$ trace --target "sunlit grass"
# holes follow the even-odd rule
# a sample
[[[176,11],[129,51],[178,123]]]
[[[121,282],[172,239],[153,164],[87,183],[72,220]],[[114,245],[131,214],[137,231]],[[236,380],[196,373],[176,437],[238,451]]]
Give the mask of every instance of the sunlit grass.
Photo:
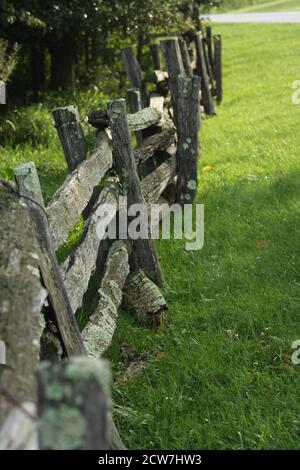
[[[249,12],[267,12],[288,11],[295,11],[300,10],[300,4],[299,0],[274,0],[270,1],[266,0],[261,3],[256,3],[258,4],[242,7],[235,11],[236,13]],[[226,0],[225,1],[225,7],[226,5]]]
[[[291,343],[300,336],[299,198],[300,194],[300,137],[297,131],[300,125],[300,109],[292,104],[289,84],[300,77],[298,63],[299,26],[228,25],[213,28],[222,32],[224,44],[224,79],[225,99],[216,118],[207,120],[203,123],[198,202],[205,203],[205,248],[199,252],[185,252],[183,241],[161,241],[158,246],[166,281],[164,292],[169,304],[169,328],[159,332],[141,328],[131,319],[123,315],[119,319],[118,329],[110,353],[115,369],[122,358],[119,346],[129,345],[136,356],[144,351],[150,351],[149,365],[140,377],[114,388],[114,397],[117,403],[125,407],[119,421],[126,444],[132,448],[178,449],[183,448],[234,449],[299,448],[299,370],[291,364]]]

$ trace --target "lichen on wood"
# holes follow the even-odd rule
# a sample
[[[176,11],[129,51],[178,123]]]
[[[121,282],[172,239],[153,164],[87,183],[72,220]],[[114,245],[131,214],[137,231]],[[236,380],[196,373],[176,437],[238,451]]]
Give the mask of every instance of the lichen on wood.
[[[34,375],[40,356],[40,340],[44,326],[44,319],[41,312],[47,293],[42,284],[39,270],[41,253],[38,245],[29,210],[18,196],[5,189],[0,189],[0,220],[1,228],[0,265],[0,289],[1,293],[0,308],[0,339],[6,343],[6,364],[0,367],[1,396],[0,401],[0,426],[7,414],[15,405],[15,401],[20,402],[36,399],[36,393]],[[13,396],[13,402],[8,398]]]
[[[128,124],[130,131],[137,131],[145,129],[154,125],[159,124],[160,120],[161,120],[162,114],[159,110],[153,107],[147,107],[133,114],[128,114],[127,119],[128,117]]]
[[[84,343],[89,355],[95,357],[100,357],[109,345],[116,327],[116,322],[118,313],[118,309],[121,304],[122,298],[122,291],[129,273],[129,257],[127,244],[123,241],[114,242],[109,251],[105,265],[104,273],[98,293],[99,298],[96,309],[91,316],[86,326],[82,332],[82,336]]]
[[[149,127],[153,125],[159,124],[162,116],[160,111],[152,107],[146,107],[146,108],[135,110],[137,111],[132,111],[132,114],[128,114],[128,124],[130,132],[140,131]],[[109,118],[107,110],[100,109],[97,111],[93,111],[89,116],[89,123],[95,127],[100,130],[109,126]]]
[[[180,75],[177,77],[178,99],[177,107],[178,117],[177,132],[178,136],[177,159],[178,174],[177,179],[177,192],[176,196],[177,202],[182,204],[187,203],[192,203],[196,195],[198,178],[197,174],[198,170],[199,140],[200,115],[199,102],[199,95],[201,83],[200,77],[195,75],[191,78],[185,75]]]
[[[133,312],[138,321],[148,326],[155,327],[161,326],[167,321],[167,313],[168,307],[164,298],[159,288],[147,277],[143,271],[139,270],[132,273],[128,276],[125,286],[124,293],[124,304],[125,308]]]
[[[133,151],[131,145],[131,138],[128,126],[126,107],[126,103],[124,99],[121,99],[108,102],[108,111],[110,118],[112,137],[114,163],[119,174],[122,194],[128,198],[128,205],[137,204],[145,205],[145,202],[137,170]],[[137,256],[139,265],[147,274],[147,275],[159,285],[163,283],[163,275],[159,263],[153,240],[149,237],[147,238],[141,238],[132,241],[133,249]],[[158,113],[153,107],[148,109]]]
[[[49,362],[41,363],[38,375],[38,425],[39,449],[60,450],[100,450],[108,448],[107,440],[108,436],[109,416],[111,412],[111,405],[109,392],[110,374],[106,361],[102,361],[86,357],[75,357],[65,363],[53,364]]]
[[[86,292],[90,278],[96,267],[97,256],[101,240],[101,236],[99,228],[100,222],[104,219],[107,226],[114,217],[118,209],[118,185],[114,182],[108,182],[102,190],[87,221],[85,233],[83,240],[76,250],[69,256],[61,266],[61,270],[65,286],[68,292],[73,313],[81,306],[84,293]],[[109,204],[113,210],[106,216]]]
[[[72,311],[69,300],[62,278],[55,253],[50,239],[48,219],[45,213],[43,198],[37,173],[35,168],[34,163],[20,165],[13,170],[18,187],[19,194],[23,196],[24,202],[30,210],[30,215],[32,219],[34,230],[41,255],[40,258],[40,269],[43,282],[47,290],[51,307],[48,311],[54,323],[58,329],[65,353],[69,355],[76,354],[84,354],[85,350],[81,339],[79,330]]]
[[[92,195],[94,188],[98,185],[108,169],[112,166],[112,153],[110,140],[106,132],[102,130],[96,150],[81,163],[66,179],[63,184],[57,191],[52,198],[46,209],[48,217],[51,236],[54,249],[58,248],[62,242],[66,240],[70,232],[75,225],[82,212],[87,205]]]

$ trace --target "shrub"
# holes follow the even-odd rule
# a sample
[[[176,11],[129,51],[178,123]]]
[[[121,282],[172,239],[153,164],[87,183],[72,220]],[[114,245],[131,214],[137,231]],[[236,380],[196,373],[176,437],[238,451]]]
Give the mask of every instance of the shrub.
[[[81,119],[85,134],[88,138],[95,134],[95,130],[87,123],[87,116],[90,111],[106,105],[106,101],[102,92],[95,86],[87,90],[82,90],[75,93],[69,92],[61,93],[50,93],[45,95],[41,103],[33,104],[26,106],[18,107],[9,111],[4,118],[0,118],[0,144],[8,144],[14,146],[22,144],[30,144],[34,146],[41,145],[46,147],[55,145],[59,142],[52,115],[52,110],[57,107],[72,105],[77,105],[79,110]]]
[[[35,145],[41,144],[47,146],[56,138],[56,132],[53,123],[52,117],[47,108],[41,104],[16,109],[8,113],[5,119],[0,121],[0,126],[2,129],[1,143],[6,142],[13,145],[28,143]]]

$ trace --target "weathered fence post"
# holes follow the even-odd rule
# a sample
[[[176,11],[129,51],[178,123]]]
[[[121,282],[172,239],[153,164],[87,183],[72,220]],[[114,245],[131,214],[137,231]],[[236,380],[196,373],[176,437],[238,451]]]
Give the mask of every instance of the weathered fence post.
[[[217,98],[217,100],[218,104],[222,102],[223,96],[222,74],[222,40],[221,35],[215,35],[214,38],[214,74],[216,82]]]
[[[106,361],[85,357],[75,357],[66,362],[54,364],[49,362],[41,363],[38,373],[38,426],[39,448],[43,450],[108,450],[108,437],[110,397],[109,396],[110,374]]]
[[[193,76],[193,71],[191,65],[190,58],[188,50],[186,41],[182,38],[179,38],[179,42],[181,53],[183,63],[185,71],[186,74],[191,77]]]
[[[213,88],[214,79],[213,75],[212,68],[208,55],[207,43],[206,38],[203,38],[202,40],[203,50],[206,67],[207,72],[209,80],[211,87],[211,91]],[[212,95],[212,90],[211,92]]]
[[[177,159],[178,170],[177,185],[177,201],[182,204],[187,203],[192,203],[197,191],[197,169],[199,148],[198,139],[198,135],[200,120],[199,93],[200,92],[201,80],[198,76],[189,77],[181,75],[177,77],[178,83],[178,119],[177,132],[178,136]]]
[[[211,26],[207,26],[206,29],[206,40],[208,55],[209,62],[212,70],[213,67],[213,56],[212,37],[212,30]]]
[[[160,55],[160,46],[157,44],[151,44],[150,46],[150,50],[153,63],[154,67],[154,70],[162,70],[162,67]]]
[[[141,204],[145,206],[145,202],[143,197],[139,179],[137,172],[134,155],[131,146],[131,138],[128,126],[126,107],[126,103],[124,99],[120,99],[108,102],[108,111],[110,119],[112,135],[113,155],[115,163],[119,175],[123,195],[127,197],[127,202],[128,206],[135,204]],[[138,260],[139,267],[155,282],[161,286],[163,277],[153,242],[150,238],[148,233],[148,239],[141,239],[133,240],[133,248]]]
[[[78,164],[86,158],[87,152],[86,143],[80,121],[78,110],[76,106],[69,106],[67,107],[54,109],[52,112],[57,130],[65,156],[68,166],[70,172],[74,170]]]
[[[148,99],[145,86],[143,79],[143,73],[141,69],[140,65],[135,56],[132,47],[127,47],[123,48],[121,53],[122,57],[123,64],[128,77],[132,88],[136,88],[140,90],[141,96],[141,100],[142,108],[148,107]]]
[[[141,110],[142,109],[141,102],[141,97],[139,89],[129,89],[127,93],[130,110],[133,114]],[[150,129],[144,129],[146,130],[136,131],[135,133],[137,144],[139,147],[141,145],[144,139],[146,133],[146,137],[149,130]],[[155,164],[153,158],[149,158],[145,163],[145,168],[147,172],[150,172],[154,170],[155,166]]]
[[[175,121],[176,123],[177,109],[177,101],[178,97],[177,82],[177,76],[185,73],[185,71],[182,59],[178,38],[174,38],[161,41],[162,48],[164,53],[165,61],[169,77],[169,84],[171,92],[172,103],[174,112]]]
[[[142,109],[141,100],[140,90],[138,89],[128,89],[127,94],[130,110],[131,113],[135,113],[141,110]],[[137,131],[135,132],[137,144],[140,145],[143,139],[142,131]]]
[[[32,216],[36,229],[37,239],[43,256],[41,258],[41,271],[43,280],[48,293],[51,304],[53,308],[55,317],[54,321],[60,334],[65,350],[68,355],[85,354],[85,350],[83,344],[78,327],[71,308],[55,253],[52,247],[49,234],[48,221],[44,206],[44,203],[39,180],[36,168],[33,162],[29,162],[18,166],[14,170],[14,175],[19,189],[19,193],[31,211]]]
[[[0,309],[0,339],[4,348],[5,355],[1,358],[0,365],[1,388],[0,393],[0,429],[9,412],[19,404],[36,400],[36,392],[34,376],[39,359],[40,351],[40,341],[44,327],[42,309],[47,293],[43,286],[39,270],[40,260],[40,252],[31,220],[30,211],[18,195],[0,185],[0,224],[1,238],[0,261],[0,290],[1,294]],[[15,445],[13,439],[10,445]],[[15,438],[16,431],[11,437]]]
[[[197,64],[198,74],[201,78],[201,84],[202,96],[204,107],[206,114],[210,115],[210,116],[215,114],[214,106],[209,85],[209,81],[207,71],[205,59],[201,32],[195,33],[195,39],[197,55]]]

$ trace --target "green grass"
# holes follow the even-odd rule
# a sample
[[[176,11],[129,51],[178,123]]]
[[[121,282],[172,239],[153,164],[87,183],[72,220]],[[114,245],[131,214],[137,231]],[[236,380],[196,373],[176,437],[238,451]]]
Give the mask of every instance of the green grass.
[[[199,167],[199,190],[197,201],[205,204],[205,247],[199,252],[186,252],[182,241],[159,241],[158,247],[165,276],[164,294],[169,304],[169,325],[161,330],[150,330],[137,325],[133,318],[123,313],[119,316],[117,331],[108,354],[113,364],[115,379],[122,374],[130,360],[142,358],[146,365],[142,375],[113,387],[116,418],[127,446],[131,448],[164,449],[262,449],[299,448],[300,425],[298,392],[300,366],[291,365],[291,343],[300,337],[299,197],[300,193],[300,109],[291,103],[291,83],[300,78],[298,63],[300,25],[228,25],[214,27],[215,32],[222,32],[224,45],[224,84],[225,98],[216,118],[204,120],[201,137],[202,155]],[[0,150],[0,176],[9,177],[14,166],[22,161],[36,160],[46,200],[62,182],[66,172],[63,156],[48,113],[57,101],[43,104],[39,112],[34,106],[8,114],[16,129]],[[90,105],[100,102],[97,96],[87,98],[78,96],[62,104],[77,100],[84,117]],[[257,249],[257,241],[267,241],[265,248]],[[2,127],[12,125],[2,121]]]
[[[239,13],[246,12],[268,12],[289,11],[295,11],[300,10],[300,0],[274,0],[270,1],[266,0],[262,3],[243,7],[234,11]]]
[[[149,362],[143,375],[114,387],[114,399],[121,408],[118,421],[127,445],[132,448],[169,449],[266,449],[299,448],[300,423],[298,394],[300,369],[290,363],[292,341],[300,337],[300,278],[299,255],[300,137],[297,131],[300,124],[300,108],[292,105],[289,84],[299,77],[298,54],[300,26],[229,25],[217,28],[223,33],[224,49],[224,79],[225,99],[215,119],[206,120],[203,125],[198,202],[205,203],[205,248],[197,253],[185,252],[183,243],[162,241],[158,245],[166,281],[164,293],[169,303],[169,328],[158,332],[140,328],[128,316],[120,316],[116,335],[110,353],[115,368],[123,369],[120,345],[129,345],[136,356],[149,353]],[[256,249],[256,241],[267,240],[272,244],[264,249]],[[236,333],[239,339],[231,339],[228,330]],[[254,174],[256,179],[246,178]]]
[[[93,86],[90,90],[78,91],[74,95],[70,93],[53,93],[45,96],[40,103],[24,106],[17,106],[11,107],[2,114],[0,108],[0,178],[12,178],[12,171],[15,166],[30,160],[35,162],[38,169],[45,201],[47,203],[54,192],[62,183],[67,173],[67,168],[60,143],[55,129],[51,111],[56,107],[70,105],[76,103],[79,109],[83,127],[89,148],[92,149],[95,138],[95,132],[87,123],[87,116],[90,111],[105,104],[106,100],[101,92]]]

